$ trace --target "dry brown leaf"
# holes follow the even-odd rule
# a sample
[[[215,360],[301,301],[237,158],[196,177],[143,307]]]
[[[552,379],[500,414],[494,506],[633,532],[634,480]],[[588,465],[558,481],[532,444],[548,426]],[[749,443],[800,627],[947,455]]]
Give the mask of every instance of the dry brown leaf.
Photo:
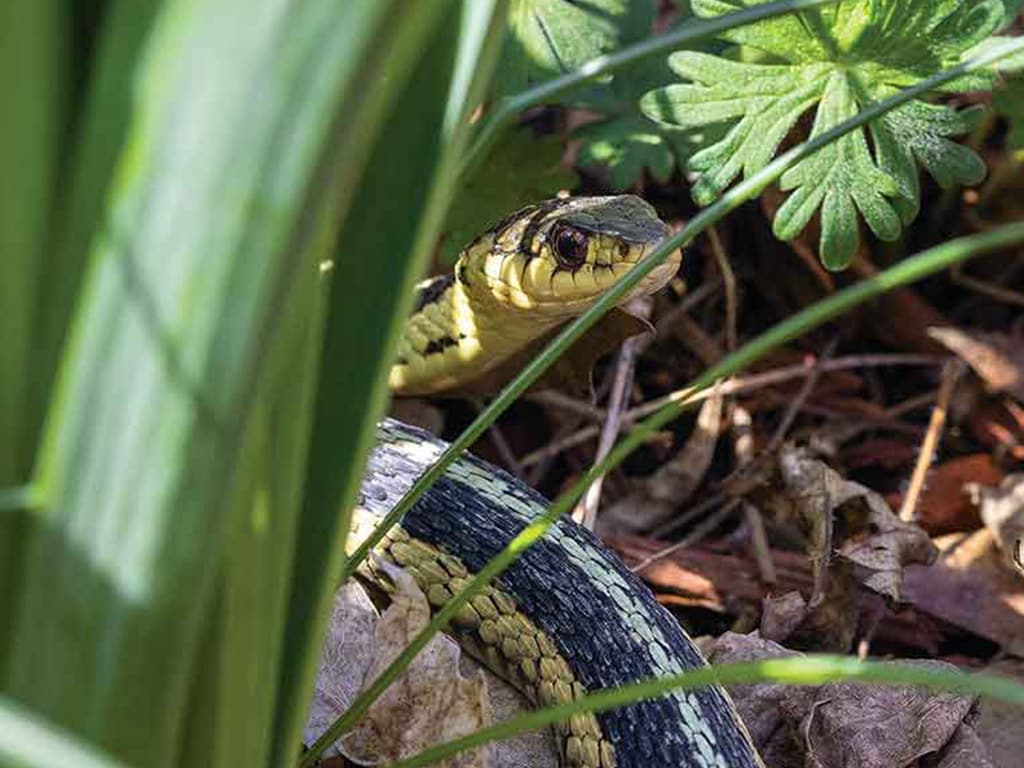
[[[1019,572],[1024,573],[1024,473],[1007,476],[998,487],[988,487],[979,484],[972,487],[971,492],[978,500],[982,520],[995,537],[998,544]]]
[[[871,686],[844,683],[829,683],[816,689],[813,706],[809,710],[800,702],[785,701],[783,707],[791,717],[802,717],[801,726],[808,755],[807,765],[824,768],[898,768],[916,765],[918,759],[930,754],[938,758],[936,765],[970,765],[982,768],[992,764],[981,742],[974,741],[972,758],[969,762],[947,763],[946,752],[949,748],[959,758],[965,745],[957,733],[974,706],[975,698],[912,687]],[[901,663],[940,669],[956,670],[955,666],[936,660],[905,660]]]
[[[693,432],[677,454],[646,479],[640,487],[604,510],[598,520],[598,531],[603,535],[649,531],[668,521],[699,486],[711,464],[721,427],[723,397],[714,392],[701,406]]]
[[[983,698],[979,704],[980,714],[977,729],[979,736],[989,749],[995,765],[999,768],[1017,768],[1021,762],[1021,757],[1024,753],[1024,727],[1021,727],[1022,718],[1019,706],[989,698]],[[985,671],[1024,684],[1024,659],[1004,658],[989,666]]]
[[[977,530],[981,523],[978,503],[968,491],[968,486],[973,483],[987,485],[998,484],[1005,474],[986,452],[957,457],[936,465],[928,472],[926,483],[917,504],[919,526],[933,536],[959,531]],[[887,498],[895,509],[902,503],[902,494],[893,494]]]
[[[1005,392],[1024,402],[1024,339],[1000,332],[977,332],[967,333],[955,327],[929,328],[928,334],[965,361],[993,392]]]
[[[480,697],[487,693],[490,707],[501,720],[514,716],[529,708],[524,699],[506,683],[487,673],[488,685],[482,685],[482,668],[466,656],[461,657],[457,644],[442,635],[432,641],[405,675],[385,694],[361,725],[363,735],[346,739],[343,751],[348,758],[369,765],[386,763],[440,741],[448,740],[486,725],[490,719]],[[360,585],[351,583],[340,589],[336,597],[305,735],[308,744],[344,711],[361,688],[419,631],[429,616],[427,602],[415,584],[400,570],[392,576],[398,588],[392,607],[381,618]],[[558,764],[557,748],[549,731],[526,735],[491,745],[491,765],[521,768],[555,768]],[[452,766],[482,766],[479,755],[470,755],[467,763],[465,758],[447,763]],[[326,754],[335,756],[341,753],[335,744]]]
[[[903,585],[903,599],[920,610],[986,638],[999,645],[1008,653],[1024,656],[1024,583],[1007,565],[990,531],[983,529],[966,536],[950,535],[936,539],[935,544],[945,553],[932,567],[908,566]]]
[[[899,768],[918,765],[918,760],[927,757],[928,765],[958,768],[991,766],[989,755],[973,730],[973,698],[918,689],[831,682],[818,687],[797,687],[774,684],[730,686],[729,690],[767,765],[782,768],[801,766],[819,768]],[[754,635],[725,633],[710,651],[710,661],[716,664],[800,655],[788,649]],[[951,668],[942,661],[921,661],[912,663]]]
[[[752,685],[735,685],[727,688],[746,727],[766,766],[773,768],[800,768],[804,765],[803,752],[797,726],[783,711],[781,704],[794,697],[803,697],[809,703],[815,689],[807,687],[797,687],[774,683]],[[761,638],[757,634],[745,635],[727,632],[718,638],[707,652],[709,661],[713,664],[750,661],[798,656],[802,655],[775,642]]]
[[[860,484],[845,480],[826,464],[803,450],[786,446],[780,453],[779,467],[783,493],[793,511],[809,533],[812,555],[826,560],[832,548],[840,556],[856,566],[859,580],[871,589],[893,600],[900,600],[900,586],[904,567],[911,563],[928,563],[935,559],[935,550],[926,534],[917,526],[900,521],[881,496]],[[837,525],[838,535],[832,536],[832,525]]]

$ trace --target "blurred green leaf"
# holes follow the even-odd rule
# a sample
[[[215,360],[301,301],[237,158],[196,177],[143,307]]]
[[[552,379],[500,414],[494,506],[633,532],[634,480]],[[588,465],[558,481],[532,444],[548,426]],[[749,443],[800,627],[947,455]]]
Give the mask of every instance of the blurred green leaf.
[[[641,116],[631,118],[623,117],[586,125],[574,134],[584,142],[578,157],[578,163],[583,167],[599,165],[608,167],[610,187],[618,192],[634,185],[646,168],[656,181],[667,182],[675,165],[673,155],[657,125]]]
[[[37,438],[30,408],[33,393],[28,376],[35,342],[34,323],[38,312],[35,292],[48,277],[41,265],[50,241],[51,218],[57,186],[66,91],[64,57],[66,28],[61,3],[54,0],[0,3],[0,89],[3,93],[3,115],[0,119],[0,251],[0,350],[0,489],[23,485],[29,478]],[[11,617],[23,548],[19,545],[28,523],[21,510],[0,511],[0,616]],[[0,629],[0,679],[3,679],[10,633],[8,620]]]
[[[1018,77],[1010,80],[993,95],[993,107],[1009,122],[1009,132],[1007,138],[1008,145],[1015,150],[1024,150],[1024,77]]]
[[[492,149],[487,158],[467,182],[452,206],[444,226],[444,238],[440,253],[441,262],[453,263],[463,247],[502,218],[523,205],[553,196],[561,189],[574,189],[578,182],[576,174],[561,164],[564,145],[557,136],[535,137],[527,128],[507,132]]]
[[[296,543],[276,730],[275,765],[292,761],[305,719],[327,621],[345,562],[345,542],[366,456],[376,437],[376,423],[387,403],[387,376],[401,332],[415,299],[414,286],[424,272],[458,181],[456,170],[470,136],[469,114],[485,95],[504,34],[505,3],[468,0],[461,3],[425,3],[414,6],[441,11],[440,22],[376,138],[370,161],[338,240],[334,265],[330,273],[330,296],[302,509],[302,523]],[[302,759],[308,764],[318,756],[312,749]]]
[[[728,41],[763,53],[779,64],[739,61],[697,52],[676,52],[668,61],[677,74],[688,82],[654,90],[643,97],[641,108],[651,119],[680,127],[694,127],[726,122],[733,126],[724,139],[691,157],[689,167],[700,176],[692,190],[697,203],[708,205],[741,174],[747,177],[766,165],[803,114],[813,109],[815,116],[811,137],[821,134],[863,108],[960,61],[990,37],[1002,20],[1001,0],[883,0],[847,0],[832,6],[736,28],[723,36]],[[827,268],[846,267],[859,240],[858,213],[880,239],[894,240],[919,208],[918,164],[944,185],[977,183],[984,175],[984,163],[969,149],[956,147],[948,138],[969,130],[974,118],[947,107],[914,102],[872,123],[870,130],[877,148],[873,154],[865,132],[852,133],[791,169],[781,180],[782,189],[795,191],[776,214],[775,233],[786,240],[796,236],[820,207],[822,211],[820,255]],[[694,0],[695,13],[708,18],[760,4],[765,0]],[[981,72],[955,80],[944,88],[991,87],[992,72]]]
[[[612,51],[646,36],[651,28],[655,3],[651,0],[590,0],[584,3],[567,0],[511,0],[508,16],[508,32],[495,78],[495,86],[500,94],[518,93],[531,85],[571,71],[592,58]]]
[[[295,330],[314,324],[318,305],[315,277],[363,169],[373,135],[387,105],[387,88],[365,89],[365,81],[379,82],[384,67],[395,82],[411,66],[435,9],[396,15],[380,2],[319,0],[255,6],[243,0],[173,0],[162,7],[137,76],[133,119],[74,322],[36,476],[44,504],[25,554],[24,586],[13,628],[9,689],[20,701],[135,765],[172,765],[179,756],[202,639],[215,603],[217,580],[238,507],[231,502],[249,439],[258,437],[256,407],[273,371]],[[260,565],[286,574],[293,552],[281,545],[267,549],[277,560]],[[297,503],[278,509],[284,531],[296,527]],[[292,392],[303,393],[302,371],[293,371]],[[287,594],[283,586],[268,614],[281,610]],[[301,446],[309,423],[292,424]],[[250,705],[257,714],[268,705],[262,699]],[[237,629],[280,632],[280,626]]]
[[[77,768],[125,768],[122,763],[98,752],[90,745],[82,742],[70,734],[59,729],[30,712],[16,702],[0,696],[0,763],[7,768],[42,768],[46,766],[73,766]]]
[[[98,30],[95,40],[89,39],[88,51],[96,48],[87,68],[89,78],[83,106],[75,120],[75,131],[67,146],[68,161],[63,174],[59,203],[54,212],[52,246],[40,255],[39,265],[47,277],[37,285],[37,308],[33,330],[33,356],[30,371],[30,403],[27,416],[32,434],[38,435],[48,401],[89,252],[100,230],[116,161],[124,143],[130,112],[139,54],[161,0],[113,0],[90,11],[97,16]]]

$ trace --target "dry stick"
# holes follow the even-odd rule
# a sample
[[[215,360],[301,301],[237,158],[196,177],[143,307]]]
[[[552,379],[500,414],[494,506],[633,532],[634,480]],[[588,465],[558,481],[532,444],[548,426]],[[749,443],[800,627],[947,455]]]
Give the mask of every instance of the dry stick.
[[[963,371],[963,363],[958,360],[951,360],[944,365],[941,383],[925,436],[913,471],[908,489],[901,506],[899,517],[903,522],[913,522],[916,518],[918,501],[930,466],[939,443],[954,385]]]
[[[618,356],[612,385],[608,400],[608,409],[593,462],[598,463],[604,459],[617,441],[622,425],[622,419],[632,391],[633,377],[637,356],[650,340],[648,334],[628,338],[623,342]],[[594,530],[604,477],[596,478],[572,512],[573,519],[590,530]],[[646,319],[650,314],[653,304],[649,297],[630,302],[630,312]]]
[[[690,293],[677,305],[673,307],[660,317],[655,324],[656,335],[661,334],[677,322],[680,317],[689,313],[717,291],[722,285],[720,278],[706,282]]]
[[[819,379],[827,357],[834,351],[836,340],[830,341],[817,364],[810,368],[804,367],[806,379],[800,391],[788,408],[775,432],[758,459],[748,456],[739,456],[740,465],[737,471],[742,472],[746,468],[754,465],[776,451]],[[682,540],[660,551],[653,553],[631,570],[638,572],[652,563],[672,553],[693,545],[716,528],[732,511],[744,501],[741,496],[730,500],[720,509],[709,517]],[[754,514],[763,535],[763,523],[757,510],[749,505]],[[774,568],[769,565],[764,574],[770,574],[770,583],[774,583]],[[702,504],[686,513],[685,517],[691,520],[695,515],[695,510],[700,509]],[[681,525],[679,517],[671,522],[676,529]],[[722,387],[714,387],[711,392],[721,391]],[[767,552],[767,542],[766,537],[762,543]],[[721,498],[720,494],[712,498]]]
[[[737,346],[737,293],[735,276],[725,252],[723,245],[715,227],[711,226],[708,230],[708,235],[711,246],[711,250],[724,285],[726,312],[726,322],[725,326],[726,346],[728,352],[733,352]]]
[[[882,354],[878,355],[855,355],[822,362],[819,368],[823,373],[862,367],[893,365],[937,365],[945,361],[944,357],[915,354]],[[745,377],[735,377],[722,382],[718,391],[724,396],[744,393],[805,376],[807,372],[806,364],[796,364]],[[591,425],[526,455],[520,458],[521,465],[528,467],[549,456],[587,441],[598,435],[600,428]],[[627,411],[623,416],[623,424],[627,426],[670,402],[684,401],[688,404],[696,404],[710,397],[710,391],[706,390],[687,396],[687,390],[682,389]],[[531,400],[597,420],[605,418],[604,410],[552,391],[536,393],[530,396]]]
[[[521,480],[525,480],[524,468],[509,445],[499,425],[495,422],[488,427],[488,435],[501,460],[512,474]],[[484,409],[483,402],[474,398],[469,400],[478,413]]]
[[[1012,305],[1024,307],[1024,294],[1006,288],[994,283],[969,276],[963,272],[963,265],[958,264],[951,271],[951,281],[1001,302],[1007,303]]]
[[[822,373],[871,366],[902,365],[936,365],[944,361],[944,357],[916,354],[879,354],[877,355],[855,355],[822,362],[819,367]],[[735,377],[723,382],[718,391],[725,396],[742,393],[804,377],[807,373],[807,365],[800,363],[745,377]],[[710,391],[704,390],[695,394],[684,388],[630,410],[625,415],[625,419],[631,422],[652,414],[668,404],[675,402],[684,402],[688,404],[699,402],[710,396]]]
[[[760,582],[767,585],[777,584],[777,575],[772,558],[763,519],[758,508],[744,498],[741,507],[745,521],[749,531]],[[734,439],[734,451],[738,464],[749,463],[754,454],[754,443],[752,431],[752,418],[749,411],[738,404],[733,405],[732,428]]]
[[[728,501],[720,508],[708,517],[691,531],[685,538],[663,549],[653,553],[630,569],[634,573],[639,573],[654,562],[680,550],[688,547],[699,541],[716,529],[741,503],[742,498],[733,498]]]
[[[819,381],[825,365],[835,350],[837,339],[832,338],[819,358],[806,368],[806,378],[795,399],[791,402],[771,439],[762,451],[762,455],[767,455],[773,453],[778,449],[800,411],[803,407]]]

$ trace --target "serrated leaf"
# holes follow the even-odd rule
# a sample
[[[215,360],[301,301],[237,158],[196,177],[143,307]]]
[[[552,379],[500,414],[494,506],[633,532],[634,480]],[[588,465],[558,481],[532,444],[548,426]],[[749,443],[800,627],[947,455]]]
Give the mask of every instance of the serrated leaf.
[[[512,0],[508,17],[508,30],[495,81],[495,88],[502,94],[516,93],[534,84],[575,69],[591,58],[608,53],[643,37],[649,32],[653,18],[654,3],[625,0],[589,0],[585,4],[567,0]]]
[[[574,189],[578,182],[576,174],[560,164],[564,148],[559,137],[534,138],[527,129],[507,133],[458,194],[450,210],[443,230],[444,238],[440,251],[441,262],[452,263],[462,248],[478,235],[510,212],[530,202],[554,196],[561,189]]]
[[[1001,0],[842,0],[834,5],[767,20],[726,31],[722,38],[741,47],[727,57],[687,51],[671,55],[669,65],[686,82],[652,90],[641,99],[642,112],[656,122],[685,128],[723,123],[732,126],[724,138],[691,157],[688,168],[698,175],[692,191],[697,203],[708,205],[742,174],[747,178],[771,162],[782,142],[809,110],[815,114],[813,135],[817,135],[896,91],[955,65],[980,48],[1006,42],[989,36],[1003,23],[1006,10]],[[858,242],[858,214],[881,239],[894,239],[918,211],[920,194],[917,167],[923,167],[943,186],[978,183],[984,175],[984,162],[971,150],[950,140],[971,130],[977,113],[914,101],[796,164],[782,179],[783,188],[795,192],[778,211],[774,229],[780,237],[794,238],[820,206],[822,213],[820,256],[829,268],[845,267]],[[767,0],[693,0],[694,13],[710,18],[762,4]],[[943,90],[991,88],[995,72],[985,71],[957,78]]]

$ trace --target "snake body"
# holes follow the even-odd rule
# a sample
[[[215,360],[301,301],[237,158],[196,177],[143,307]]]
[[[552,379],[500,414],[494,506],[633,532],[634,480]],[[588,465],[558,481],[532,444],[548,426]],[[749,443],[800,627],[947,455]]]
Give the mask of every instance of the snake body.
[[[456,264],[454,277],[425,285],[390,377],[398,393],[440,392],[466,382],[585,309],[662,239],[667,229],[648,204],[632,196],[547,201],[516,212],[468,246]],[[570,520],[562,520],[460,613],[451,630],[464,647],[539,705],[559,703],[591,691],[703,666],[702,656],[672,616],[596,537]],[[471,456],[456,461],[383,541],[379,554],[409,571],[435,607],[442,605],[548,505],[544,498],[503,471]],[[762,764],[726,692],[715,687],[672,694],[595,715],[578,715],[556,729],[565,765],[589,768],[745,768]],[[388,418],[381,423],[363,482],[361,508],[382,518],[443,450],[444,443],[420,430]],[[636,288],[634,295],[654,291],[672,277],[680,258],[678,254]]]

